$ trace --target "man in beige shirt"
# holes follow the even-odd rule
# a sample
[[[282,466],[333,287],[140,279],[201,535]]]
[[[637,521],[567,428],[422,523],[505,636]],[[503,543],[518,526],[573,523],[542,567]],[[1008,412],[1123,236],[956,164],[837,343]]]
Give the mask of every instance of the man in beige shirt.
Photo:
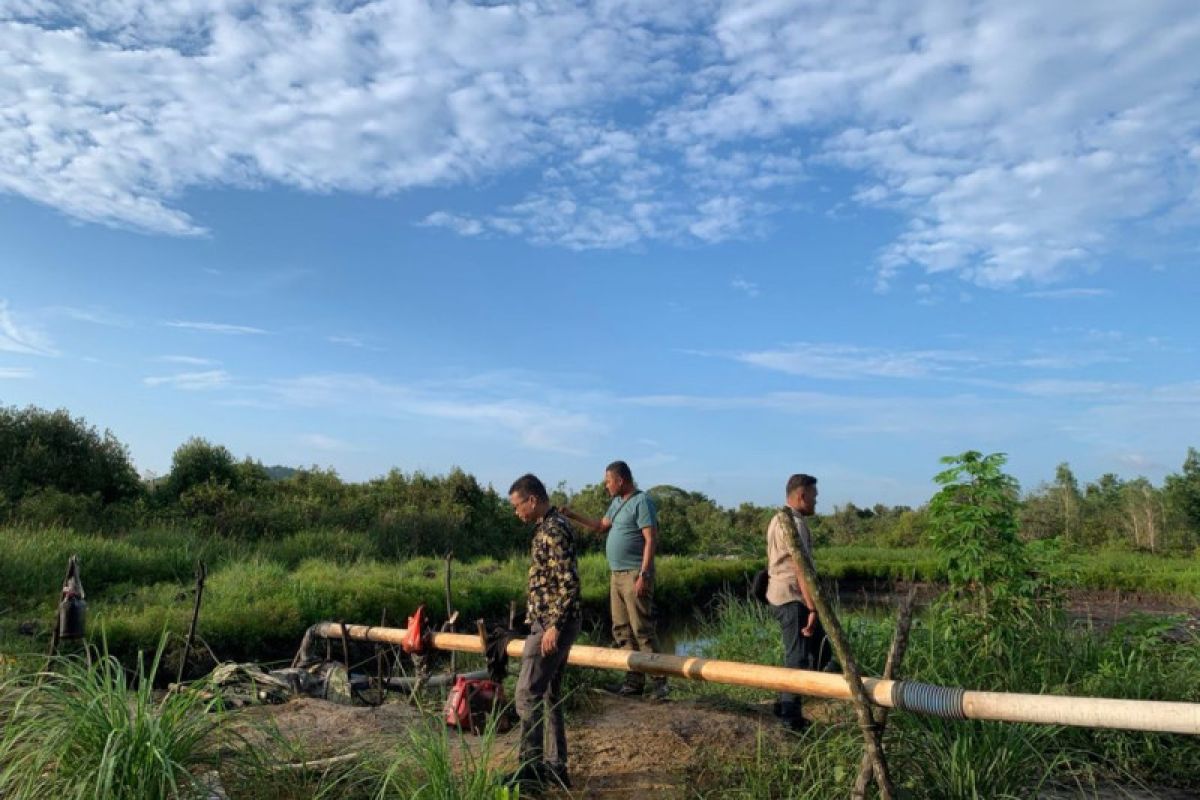
[[[780,623],[784,650],[784,667],[814,670],[824,669],[830,659],[830,650],[807,585],[797,564],[802,552],[812,559],[812,542],[806,519],[815,513],[817,494],[817,478],[804,474],[794,474],[788,480],[786,486],[786,507],[772,518],[767,531],[768,576],[767,599],[772,611]],[[809,724],[801,715],[800,695],[785,692],[780,694],[775,710],[786,728],[796,731],[803,731]],[[791,515],[798,538],[787,519]]]

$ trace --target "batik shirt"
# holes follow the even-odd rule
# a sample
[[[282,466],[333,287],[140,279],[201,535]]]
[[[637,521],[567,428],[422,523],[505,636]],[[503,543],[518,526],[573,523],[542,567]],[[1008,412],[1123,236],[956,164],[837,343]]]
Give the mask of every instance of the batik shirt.
[[[799,579],[798,564],[802,552],[812,560],[811,534],[804,518],[790,509],[785,509],[775,515],[768,526],[767,539],[768,571],[769,579],[767,593],[767,601],[773,605],[783,605],[790,602],[804,602],[798,583]],[[794,528],[786,522],[789,515],[792,519]]]
[[[538,623],[547,628],[577,619],[580,615],[580,581],[577,565],[573,529],[557,509],[552,507],[535,527],[531,545],[531,563],[528,575],[527,620],[530,624]]]

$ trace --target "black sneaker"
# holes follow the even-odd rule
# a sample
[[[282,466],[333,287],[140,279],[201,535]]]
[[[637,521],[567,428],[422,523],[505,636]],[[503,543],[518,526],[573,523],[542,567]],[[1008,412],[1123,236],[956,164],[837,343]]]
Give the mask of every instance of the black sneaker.
[[[623,697],[640,697],[643,693],[644,687],[633,686],[625,683],[619,684],[609,684],[604,687],[605,691]]]
[[[663,680],[658,680],[653,683],[648,692],[648,697],[653,700],[662,701],[669,699],[670,691],[667,681]]]

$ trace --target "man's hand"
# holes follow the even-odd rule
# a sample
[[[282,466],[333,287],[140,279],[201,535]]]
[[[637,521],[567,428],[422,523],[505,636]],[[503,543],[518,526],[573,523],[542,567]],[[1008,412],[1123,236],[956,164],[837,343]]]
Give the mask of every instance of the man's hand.
[[[543,633],[540,645],[541,655],[548,656],[556,652],[558,648],[558,628],[553,626],[546,629]]]
[[[558,510],[562,515],[572,519],[574,518],[574,512],[569,506],[564,504],[564,505],[558,507]]]
[[[805,637],[810,637],[814,634],[817,617],[817,612],[814,610],[808,613],[806,626],[801,630],[801,634]]]
[[[635,582],[635,592],[638,597],[645,597],[648,595],[650,588],[650,581],[646,578],[639,574]]]

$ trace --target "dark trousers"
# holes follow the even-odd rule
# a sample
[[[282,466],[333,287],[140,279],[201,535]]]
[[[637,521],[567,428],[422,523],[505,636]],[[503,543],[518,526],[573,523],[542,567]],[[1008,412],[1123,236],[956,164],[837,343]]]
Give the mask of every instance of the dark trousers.
[[[780,605],[771,605],[771,609],[780,624],[784,654],[784,667],[809,670],[822,670],[831,660],[830,646],[819,618],[814,626],[813,635],[806,637],[801,633],[807,622],[809,610],[802,602],[794,601]],[[794,713],[798,716],[800,712],[800,695],[782,691],[779,695],[779,703],[786,709],[794,708]]]
[[[567,763],[567,749],[564,717],[561,707],[561,684],[569,650],[580,631],[580,621],[576,619],[560,626],[556,652],[545,657],[541,653],[541,645],[544,629],[540,623],[533,623],[531,633],[525,640],[515,699],[516,708],[521,720],[520,760],[522,764],[539,765],[543,760],[558,767],[565,767]],[[543,744],[548,732],[548,748]],[[546,710],[549,704],[548,725]]]

